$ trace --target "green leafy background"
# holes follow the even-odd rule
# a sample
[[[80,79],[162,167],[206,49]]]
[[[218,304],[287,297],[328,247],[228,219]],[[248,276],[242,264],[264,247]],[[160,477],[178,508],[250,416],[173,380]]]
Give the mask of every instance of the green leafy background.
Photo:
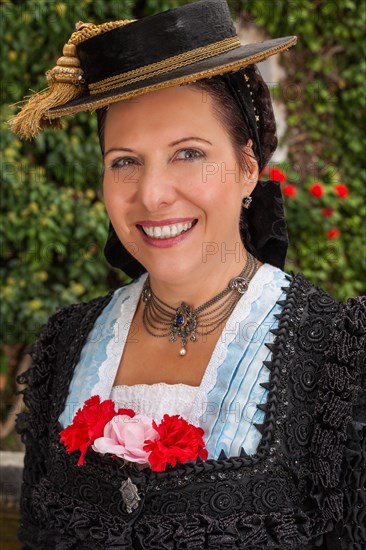
[[[364,43],[365,9],[355,0],[316,0],[276,1],[250,0],[246,2],[229,2],[233,16],[263,27],[268,37],[299,35],[299,44],[281,57],[287,77],[274,91],[286,104],[288,129],[286,139],[289,150],[288,160],[280,167],[286,172],[289,184],[296,186],[296,197],[285,197],[291,242],[286,269],[301,272],[341,300],[364,291],[365,248],[362,221],[365,215],[364,194],[365,185],[363,128],[365,108],[365,60]],[[123,276],[108,266],[102,254],[108,226],[101,195],[102,168],[96,130],[96,118],[84,112],[62,122],[65,132],[47,130],[33,142],[21,141],[2,123],[1,205],[2,211],[1,225],[2,333],[0,375],[0,388],[3,393],[3,415],[12,402],[15,372],[25,346],[34,340],[41,326],[52,312],[63,305],[81,300],[86,301],[121,283]],[[4,122],[16,111],[13,105],[31,90],[42,90],[46,84],[44,73],[53,66],[78,20],[100,22],[126,18],[137,18],[186,3],[177,1],[137,0],[82,0],[71,2],[59,2],[43,0],[1,2],[2,52],[1,117]],[[315,181],[321,182],[326,192],[320,200],[312,196],[308,187]],[[334,184],[341,182],[349,188],[349,196],[341,200],[334,192]],[[340,232],[338,239],[327,239],[326,231],[336,227]],[[320,214],[323,207],[332,207],[335,213],[329,218]]]

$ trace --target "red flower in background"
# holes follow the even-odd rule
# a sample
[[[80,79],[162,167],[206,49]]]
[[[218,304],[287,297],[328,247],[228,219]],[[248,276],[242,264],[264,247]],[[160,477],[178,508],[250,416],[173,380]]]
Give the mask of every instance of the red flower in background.
[[[101,403],[98,394],[85,401],[83,408],[78,410],[73,420],[72,424],[60,432],[60,441],[65,445],[66,449],[69,454],[79,449],[81,453],[78,462],[79,466],[83,465],[85,460],[85,455],[89,446],[93,444],[95,440],[103,435],[105,425],[115,416],[123,414],[133,417],[135,413],[130,409],[120,409],[117,413],[114,408],[114,402],[111,400],[106,400]]]
[[[268,175],[270,180],[276,180],[280,182],[281,184],[285,182],[287,180],[287,176],[285,172],[284,173],[281,169],[274,167],[270,168],[269,166],[266,166],[262,171],[259,176],[260,179],[263,175]]]
[[[311,185],[309,189],[310,193],[315,197],[319,198],[323,196],[324,194],[324,189],[322,185],[320,183],[316,182]]]
[[[159,426],[153,421],[152,425],[159,435],[159,439],[152,441],[145,441],[144,450],[151,451],[148,459],[154,471],[164,471],[168,462],[171,466],[175,466],[177,462],[183,463],[189,460],[196,460],[198,456],[205,461],[208,455],[207,451],[204,447],[204,443],[202,437],[204,433],[202,429],[192,425],[178,415],[165,415]]]
[[[269,178],[272,180],[276,180],[280,182],[281,184],[285,182],[287,180],[287,176],[281,169],[277,168],[271,168],[269,172]]]
[[[337,228],[332,228],[326,232],[326,237],[329,239],[335,239],[339,237],[340,235],[340,230]]]
[[[297,188],[293,185],[291,184],[287,184],[289,185],[285,185],[282,189],[283,194],[287,196],[292,198],[296,196],[297,192]]]
[[[336,194],[341,198],[346,198],[349,194],[349,190],[347,186],[341,183],[334,186],[333,188]]]
[[[334,209],[330,208],[325,208],[321,210],[321,214],[325,217],[331,217],[333,215],[334,211]]]

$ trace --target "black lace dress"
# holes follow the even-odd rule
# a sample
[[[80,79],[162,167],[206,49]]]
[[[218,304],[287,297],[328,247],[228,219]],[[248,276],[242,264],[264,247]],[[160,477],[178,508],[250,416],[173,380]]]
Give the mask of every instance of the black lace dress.
[[[257,427],[261,432],[261,440],[255,455],[219,458],[173,468],[161,473],[124,467],[119,459],[88,452],[86,465],[77,467],[77,453],[69,455],[59,441],[59,417],[64,408],[72,375],[87,336],[99,314],[111,299],[112,294],[61,309],[48,320],[32,350],[33,366],[20,379],[26,386],[24,397],[28,410],[18,416],[17,426],[26,446],[26,452],[21,502],[21,523],[19,533],[24,548],[41,549],[160,549],[199,549],[366,550],[366,393],[365,336],[366,322],[365,299],[350,299],[345,305],[339,304],[323,291],[314,287],[300,274],[290,281],[287,292],[271,349],[269,391],[264,424]],[[140,498],[138,507],[129,513],[120,490],[122,482],[129,478],[134,485]]]

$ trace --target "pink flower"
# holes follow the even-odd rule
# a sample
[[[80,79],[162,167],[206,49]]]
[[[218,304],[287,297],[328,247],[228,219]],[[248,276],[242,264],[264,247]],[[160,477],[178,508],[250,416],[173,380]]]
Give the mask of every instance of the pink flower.
[[[145,440],[155,440],[159,438],[159,433],[152,427],[152,419],[143,415],[136,414],[132,419],[126,415],[117,415],[111,421],[107,423],[104,429],[104,435],[95,440],[92,448],[95,451],[104,454],[109,453],[129,461],[144,464],[148,463],[148,457],[150,452],[143,449]]]

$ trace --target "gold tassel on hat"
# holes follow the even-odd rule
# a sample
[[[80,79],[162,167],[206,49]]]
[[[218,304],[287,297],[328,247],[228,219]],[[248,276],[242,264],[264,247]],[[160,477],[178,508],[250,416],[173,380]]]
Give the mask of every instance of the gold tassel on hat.
[[[48,116],[49,109],[66,104],[68,102],[76,99],[84,93],[86,88],[83,74],[77,54],[76,46],[85,40],[133,21],[130,20],[121,20],[100,25],[80,22],[76,23],[76,29],[63,49],[63,56],[58,59],[55,67],[45,73],[50,87],[30,96],[23,101],[21,111],[9,120],[10,129],[22,138],[31,139],[36,137],[41,130],[47,127],[59,127],[59,121]]]
[[[80,63],[76,53],[76,45],[68,43],[63,47],[63,56],[58,59],[55,67],[51,70],[46,72],[46,76],[49,83],[49,88],[34,94],[28,99],[24,101],[21,111],[9,120],[9,124],[12,130],[22,138],[33,139],[43,128],[51,126],[56,122],[44,116],[50,108],[65,104],[67,102],[78,98],[84,92],[84,85],[83,72],[80,67]]]

